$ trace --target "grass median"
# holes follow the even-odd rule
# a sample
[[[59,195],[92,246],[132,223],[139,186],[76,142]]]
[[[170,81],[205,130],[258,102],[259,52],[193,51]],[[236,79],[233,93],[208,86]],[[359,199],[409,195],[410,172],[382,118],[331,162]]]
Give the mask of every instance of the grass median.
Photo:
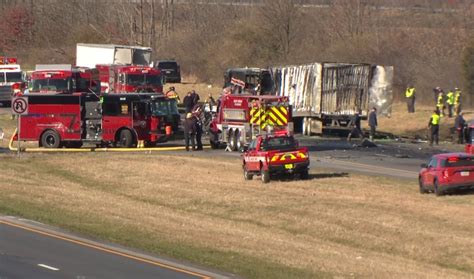
[[[250,278],[309,278],[343,276],[384,277],[469,277],[474,273],[472,228],[474,224],[471,213],[474,207],[473,195],[456,195],[437,198],[433,195],[422,195],[417,192],[416,181],[395,180],[334,172],[329,170],[316,170],[309,181],[276,181],[264,186],[259,180],[244,181],[238,159],[226,157],[196,157],[189,154],[172,156],[164,154],[25,154],[20,160],[11,155],[0,155],[0,212],[33,219],[97,238],[233,273]]]

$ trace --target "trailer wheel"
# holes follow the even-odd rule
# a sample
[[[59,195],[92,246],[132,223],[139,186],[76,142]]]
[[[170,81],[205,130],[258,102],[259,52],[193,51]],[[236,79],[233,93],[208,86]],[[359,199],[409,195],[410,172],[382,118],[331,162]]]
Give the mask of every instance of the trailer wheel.
[[[61,143],[59,134],[56,131],[52,130],[48,130],[44,132],[41,137],[41,146],[45,147],[46,148],[59,148]]]
[[[130,130],[126,129],[125,129],[121,131],[119,135],[118,146],[126,148],[129,148],[133,146],[133,136]]]
[[[266,171],[262,169],[261,172],[261,179],[263,183],[269,183],[270,181],[270,175],[268,170],[266,170]]]

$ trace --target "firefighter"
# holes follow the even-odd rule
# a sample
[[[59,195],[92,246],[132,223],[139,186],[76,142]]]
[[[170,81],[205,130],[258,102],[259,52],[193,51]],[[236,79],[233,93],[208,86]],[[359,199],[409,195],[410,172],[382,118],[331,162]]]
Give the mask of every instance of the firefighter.
[[[373,107],[368,117],[368,122],[370,129],[370,131],[369,138],[372,142],[376,132],[376,127],[378,126],[377,119],[377,111],[376,107]]]
[[[463,117],[463,113],[464,112],[460,111],[455,119],[455,129],[458,137],[457,142],[459,144],[463,144],[464,142],[464,137],[466,122],[464,118]]]
[[[441,89],[439,92],[436,106],[438,110],[440,113],[440,117],[444,117],[444,111],[445,107],[444,102],[444,91]]]
[[[438,109],[433,111],[433,114],[432,114],[428,124],[428,128],[430,129],[430,146],[434,145],[433,144],[433,141],[437,146],[439,143],[439,132],[440,116],[440,112]]]
[[[416,92],[415,88],[413,86],[409,85],[406,90],[405,93],[405,95],[407,103],[408,113],[414,113],[415,111],[415,101],[416,95],[415,97]]]
[[[200,97],[198,93],[194,90],[193,89],[191,95],[192,97],[193,107],[198,104],[198,103],[200,99]]]
[[[448,110],[448,116],[450,119],[453,115],[453,110],[455,98],[454,99],[454,94],[452,90],[450,90],[446,95],[446,102]]]
[[[195,105],[192,111],[192,114],[194,118],[195,132],[195,136],[196,150],[203,150],[202,140],[203,128],[202,115],[203,111],[202,110],[202,106],[198,105]]]
[[[358,111],[357,110],[353,118],[352,122],[354,125],[352,129],[347,138],[348,139],[346,140],[350,142],[353,136],[356,137],[364,138],[361,128],[361,121],[360,112]]]
[[[192,110],[194,106],[193,99],[191,91],[189,91],[185,97],[184,96],[183,103],[185,107],[185,111],[186,113],[190,113]]]
[[[437,104],[439,92],[441,91],[441,89],[439,86],[433,89],[434,102],[435,106]]]
[[[213,98],[211,93],[210,92],[206,101],[206,103],[207,103],[209,107],[209,111],[212,112],[214,107],[216,104],[216,102],[214,98]]]
[[[456,115],[458,115],[460,113],[461,109],[461,90],[459,88],[455,88],[454,97],[454,110]]]
[[[191,147],[194,152],[195,148],[195,137],[196,133],[195,126],[196,126],[195,121],[195,116],[194,118],[191,112],[190,112],[186,114],[186,118],[183,125],[184,130],[184,134],[186,151],[189,151],[189,145],[191,142]]]
[[[168,99],[175,99],[177,103],[180,103],[180,98],[175,89],[175,87],[170,87],[168,91],[165,94]]]

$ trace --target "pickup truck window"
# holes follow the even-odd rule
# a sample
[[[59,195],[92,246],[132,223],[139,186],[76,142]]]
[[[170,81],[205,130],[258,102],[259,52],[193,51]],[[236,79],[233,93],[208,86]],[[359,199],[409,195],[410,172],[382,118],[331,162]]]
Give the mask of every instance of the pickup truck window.
[[[273,150],[277,150],[292,149],[297,148],[297,146],[296,142],[293,137],[272,137],[264,140],[262,143],[261,149],[264,150],[268,151]]]

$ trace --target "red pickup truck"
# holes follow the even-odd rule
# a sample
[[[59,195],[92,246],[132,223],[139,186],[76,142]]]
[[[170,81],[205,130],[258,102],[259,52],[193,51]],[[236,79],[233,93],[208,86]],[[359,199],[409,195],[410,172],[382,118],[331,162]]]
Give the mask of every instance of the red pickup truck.
[[[269,183],[271,176],[280,175],[284,174],[289,175],[298,174],[301,179],[308,179],[308,174],[310,161],[308,151],[306,147],[299,147],[297,142],[292,135],[287,134],[285,130],[285,133],[278,133],[271,135],[260,135],[255,138],[245,150],[243,154],[243,163],[244,179],[251,180],[254,175],[260,175],[263,183]]]

